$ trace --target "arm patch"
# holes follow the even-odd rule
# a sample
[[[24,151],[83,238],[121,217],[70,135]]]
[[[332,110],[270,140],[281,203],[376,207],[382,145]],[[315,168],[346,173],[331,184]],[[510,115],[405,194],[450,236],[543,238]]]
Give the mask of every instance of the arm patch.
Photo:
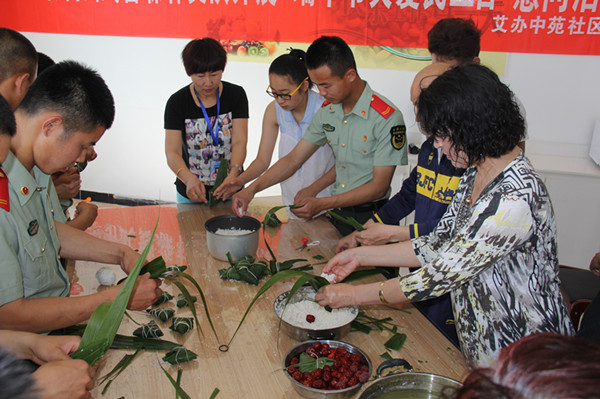
[[[394,125],[390,130],[391,140],[391,144],[395,150],[401,150],[405,146],[406,142],[406,127],[403,125]]]

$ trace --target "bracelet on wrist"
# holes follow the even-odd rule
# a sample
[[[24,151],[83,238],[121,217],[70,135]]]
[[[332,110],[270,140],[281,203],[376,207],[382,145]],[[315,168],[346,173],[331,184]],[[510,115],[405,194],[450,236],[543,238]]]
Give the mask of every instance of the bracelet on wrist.
[[[380,302],[386,305],[387,305],[391,304],[386,300],[384,293],[384,286],[385,282],[381,282],[380,284],[379,295]]]
[[[234,165],[230,165],[229,170],[230,173],[233,168],[237,168],[239,170],[239,174],[243,173],[243,166],[242,166],[238,164],[232,164]]]
[[[177,170],[176,175],[176,177],[179,178],[179,173],[186,167],[181,167]]]

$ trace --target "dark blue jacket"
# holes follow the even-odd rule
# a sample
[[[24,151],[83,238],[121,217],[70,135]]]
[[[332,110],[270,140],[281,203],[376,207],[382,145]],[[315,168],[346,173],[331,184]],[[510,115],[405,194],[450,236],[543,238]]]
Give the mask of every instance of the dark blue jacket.
[[[437,149],[433,145],[433,138],[429,137],[423,144],[419,153],[417,166],[411,172],[409,177],[404,180],[400,191],[396,194],[373,216],[373,220],[385,224],[398,224],[400,220],[415,210],[414,224],[409,225],[411,238],[428,234],[435,228],[454,196],[464,169],[455,168],[443,154],[438,165]]]

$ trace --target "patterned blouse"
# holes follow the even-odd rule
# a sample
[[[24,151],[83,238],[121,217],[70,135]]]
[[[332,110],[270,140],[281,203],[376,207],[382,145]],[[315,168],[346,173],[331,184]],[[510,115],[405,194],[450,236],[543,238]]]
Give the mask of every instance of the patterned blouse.
[[[410,301],[421,301],[450,292],[461,349],[470,366],[488,366],[496,360],[502,348],[524,336],[537,332],[552,331],[567,334],[575,333],[559,289],[556,229],[552,205],[546,188],[527,159],[521,154],[507,166],[503,172],[487,186],[471,208],[468,203],[477,170],[471,166],[464,174],[452,203],[432,233],[412,240],[413,248],[423,267],[400,279],[400,287]]]

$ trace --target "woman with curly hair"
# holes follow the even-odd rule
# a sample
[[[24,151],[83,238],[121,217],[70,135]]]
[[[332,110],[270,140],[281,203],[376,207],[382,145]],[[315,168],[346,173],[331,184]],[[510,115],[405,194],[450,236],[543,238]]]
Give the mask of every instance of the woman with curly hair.
[[[559,291],[556,230],[552,205],[545,186],[517,145],[524,138],[525,124],[512,93],[490,69],[478,65],[467,65],[454,68],[444,73],[423,90],[417,102],[417,118],[423,130],[434,137],[434,143],[456,167],[467,169],[461,179],[455,197],[437,226],[432,233],[398,244],[354,248],[340,253],[330,260],[323,272],[334,274],[337,283],[359,266],[421,267],[416,272],[384,282],[364,285],[332,284],[321,289],[316,298],[320,304],[335,307],[382,303],[401,303],[426,300],[450,292],[461,350],[471,365],[487,366],[496,360],[502,348],[524,336],[537,332],[573,333],[573,328],[564,302]]]

